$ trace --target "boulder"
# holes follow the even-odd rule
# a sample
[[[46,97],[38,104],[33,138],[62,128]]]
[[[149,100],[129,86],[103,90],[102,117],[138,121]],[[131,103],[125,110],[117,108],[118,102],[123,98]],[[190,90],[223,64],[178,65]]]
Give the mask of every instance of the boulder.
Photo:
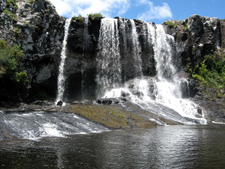
[[[97,102],[99,104],[107,105],[118,104],[120,103],[120,100],[119,99],[111,98],[101,98],[103,99],[98,99]]]

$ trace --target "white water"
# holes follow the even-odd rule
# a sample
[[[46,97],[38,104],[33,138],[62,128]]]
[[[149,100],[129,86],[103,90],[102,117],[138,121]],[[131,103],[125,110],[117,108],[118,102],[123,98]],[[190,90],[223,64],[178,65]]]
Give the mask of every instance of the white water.
[[[90,45],[90,41],[91,41],[88,29],[88,25],[89,19],[87,18],[85,18],[84,26],[83,39],[83,52],[84,50],[83,55],[82,61],[81,72],[82,77],[81,82],[81,97],[83,101],[85,98],[85,73],[87,61],[86,56],[86,52],[88,49]]]
[[[84,27],[84,47],[83,45],[84,51],[88,49],[89,48],[89,44],[91,40],[90,37],[89,33],[88,26],[89,19],[87,18],[85,18],[85,20],[84,24],[85,22]]]
[[[169,112],[177,113],[183,117],[193,119],[193,122],[189,120],[183,119],[176,120],[182,123],[189,124],[197,123],[206,124],[207,122],[204,117],[204,112],[198,113],[199,106],[187,99],[182,99],[182,92],[179,84],[183,81],[188,81],[185,79],[179,79],[176,75],[177,71],[175,63],[173,59],[174,55],[176,55],[175,42],[173,37],[165,33],[162,25],[157,25],[156,28],[150,24],[147,24],[148,34],[146,35],[149,42],[150,37],[154,48],[154,55],[156,63],[157,76],[153,78],[147,77],[137,78],[129,81],[125,83],[123,88],[115,88],[105,93],[104,98],[119,98],[123,95],[125,95],[127,99],[143,108],[144,109],[157,114],[170,118],[174,115]],[[138,53],[138,48],[133,49],[137,50],[134,54]],[[167,106],[171,111],[166,109]],[[136,34],[133,34],[135,39]]]
[[[6,134],[10,134],[10,136],[23,139],[37,140],[44,137],[65,137],[68,135],[80,134],[97,133],[109,130],[104,127],[87,120],[72,113],[52,112],[26,112],[28,113],[20,112],[14,112],[6,113],[1,113],[0,123],[1,129],[0,136],[0,140],[5,138],[2,133],[3,130]]]
[[[98,44],[98,47],[99,51],[96,59],[97,65],[97,74],[96,81],[98,85],[98,89],[97,93],[100,98],[107,90],[118,87],[121,85],[122,78],[121,75],[121,67],[120,56],[119,43],[118,24],[118,20],[116,19],[105,18],[101,20],[101,26]]]
[[[58,83],[57,87],[58,87],[57,92],[56,105],[59,101],[63,101],[63,97],[65,88],[65,83],[64,68],[66,56],[66,52],[67,48],[66,50],[68,35],[68,31],[70,24],[71,19],[67,19],[64,27],[65,28],[64,35],[63,45],[61,55],[61,60],[59,68]]]
[[[157,39],[154,45],[155,57],[157,64],[157,65],[156,69],[158,73],[157,76],[158,79],[156,83],[157,88],[156,101],[174,110],[184,117],[190,117],[188,118],[198,119],[202,123],[206,123],[206,120],[204,120],[204,115],[198,113],[198,105],[195,104],[187,99],[182,99],[182,92],[180,86],[180,82],[184,79],[179,79],[176,75],[177,71],[176,69],[176,65],[174,65],[173,60],[174,51],[173,47],[175,46],[175,42],[173,37],[170,35],[166,34],[164,29],[162,25],[157,25],[156,34]]]
[[[132,43],[132,49],[134,61],[134,67],[136,76],[141,76],[143,75],[142,70],[142,62],[140,54],[141,52],[140,45],[138,39],[138,35],[136,29],[135,23],[134,20],[130,20],[131,24],[131,29],[132,29],[131,33]]]

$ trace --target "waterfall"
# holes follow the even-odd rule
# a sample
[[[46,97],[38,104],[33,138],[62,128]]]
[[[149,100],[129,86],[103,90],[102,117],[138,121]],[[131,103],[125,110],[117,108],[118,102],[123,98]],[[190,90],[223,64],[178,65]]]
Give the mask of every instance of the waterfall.
[[[115,88],[111,90],[106,91],[104,97],[107,98],[119,98],[124,97],[128,100],[146,110],[169,119],[177,121],[181,123],[188,124],[193,124],[197,123],[206,124],[207,122],[204,117],[204,112],[199,111],[199,106],[187,99],[182,99],[181,83],[188,81],[183,78],[179,78],[177,75],[181,62],[174,59],[177,57],[176,46],[173,36],[166,34],[166,33],[162,25],[154,25],[146,23],[147,33],[144,35],[146,40],[145,44],[149,45],[153,45],[154,52],[154,56],[156,63],[156,67],[157,75],[153,77],[142,76],[142,78],[135,78],[126,82],[125,83],[123,88]],[[139,54],[140,50],[138,47],[138,38],[135,26],[133,20],[130,20],[132,29],[132,43],[133,51],[133,55],[136,59],[135,71],[139,74],[142,71],[140,66],[142,62]],[[158,121],[159,125],[162,122]]]
[[[67,19],[64,27],[65,31],[64,32],[64,37],[62,49],[61,54],[61,61],[59,67],[58,83],[57,88],[57,92],[56,105],[59,101],[63,101],[63,97],[65,88],[65,83],[64,68],[66,56],[66,50],[67,46],[68,32],[69,28],[71,19]]]
[[[101,25],[99,38],[98,45],[99,52],[98,52],[96,60],[97,64],[97,75],[96,80],[98,87],[97,94],[100,98],[107,90],[118,87],[121,85],[122,78],[121,75],[121,67],[120,56],[119,43],[118,22],[117,18],[115,19],[105,18],[101,20]]]
[[[177,68],[180,65],[175,65],[174,56],[177,55],[175,47],[175,42],[173,36],[166,34],[166,33],[162,25],[157,25],[156,34],[156,40],[154,44],[155,59],[157,64],[156,68],[158,73],[157,72],[156,89],[157,87],[156,101],[174,110],[184,117],[186,117],[194,119],[198,119],[203,123],[207,122],[204,119],[203,114],[199,114],[198,109],[198,105],[195,104],[187,99],[182,99],[182,94],[181,85],[180,85],[182,81],[186,81],[186,79],[179,78],[176,74],[178,73]],[[178,64],[182,64],[180,63],[178,62]]]

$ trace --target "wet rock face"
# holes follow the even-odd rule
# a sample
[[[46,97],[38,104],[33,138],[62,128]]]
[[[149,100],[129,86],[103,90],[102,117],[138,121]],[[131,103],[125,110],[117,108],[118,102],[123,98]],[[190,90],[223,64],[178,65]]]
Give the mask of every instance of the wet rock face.
[[[3,12],[5,10],[6,6],[6,0],[1,0],[0,3],[0,12]]]
[[[90,19],[80,18],[78,19],[74,17],[71,21],[68,37],[67,44],[67,57],[65,63],[65,77],[66,75],[65,98],[69,101],[87,99],[95,99],[96,93],[96,80],[95,82],[96,74],[96,61],[97,49],[101,19],[101,18]]]

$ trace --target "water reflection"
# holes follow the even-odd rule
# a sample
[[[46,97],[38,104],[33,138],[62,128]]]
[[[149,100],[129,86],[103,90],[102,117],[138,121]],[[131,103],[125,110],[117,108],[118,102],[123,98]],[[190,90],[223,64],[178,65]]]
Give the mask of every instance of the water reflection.
[[[16,140],[12,141],[4,141],[0,142],[0,167],[5,168],[89,168],[95,168],[99,169],[104,168],[122,169],[139,168],[209,168],[223,168],[225,164],[224,157],[225,159],[225,126],[166,126],[145,130],[133,130],[113,131],[96,134],[70,136],[67,138],[46,138],[39,141]]]

